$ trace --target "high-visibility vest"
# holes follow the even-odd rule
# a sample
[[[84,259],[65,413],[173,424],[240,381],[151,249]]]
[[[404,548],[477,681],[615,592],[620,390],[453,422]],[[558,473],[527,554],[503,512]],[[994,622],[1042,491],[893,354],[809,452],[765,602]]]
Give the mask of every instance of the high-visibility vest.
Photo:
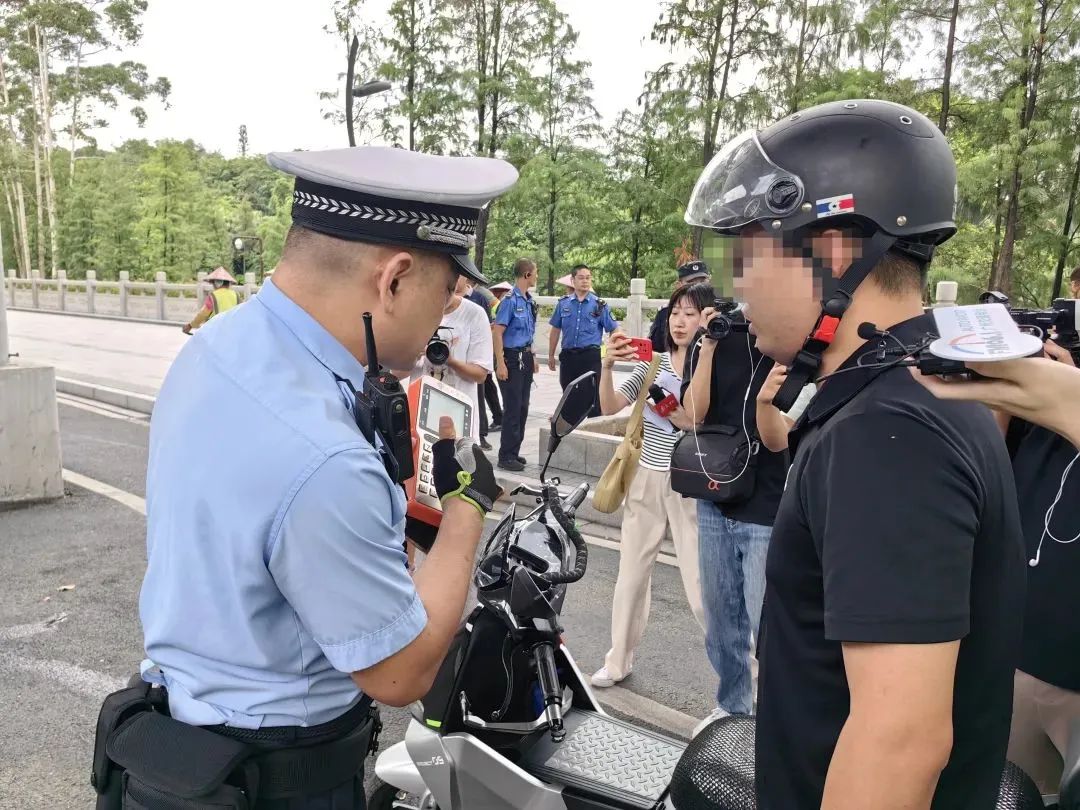
[[[220,314],[238,306],[240,304],[238,293],[234,290],[228,287],[223,287],[212,290],[210,296],[213,307],[213,315]]]

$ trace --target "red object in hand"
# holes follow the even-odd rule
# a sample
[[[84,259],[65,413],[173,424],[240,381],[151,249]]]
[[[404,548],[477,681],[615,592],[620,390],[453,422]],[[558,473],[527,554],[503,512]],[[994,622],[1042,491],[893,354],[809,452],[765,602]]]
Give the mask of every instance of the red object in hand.
[[[651,362],[653,355],[653,346],[651,340],[647,338],[631,338],[628,345],[634,348],[636,355],[636,360],[644,362]]]
[[[653,384],[650,389],[650,397],[653,401],[654,405],[654,410],[661,416],[666,418],[675,411],[679,404],[677,397],[673,394],[668,393],[658,385]]]

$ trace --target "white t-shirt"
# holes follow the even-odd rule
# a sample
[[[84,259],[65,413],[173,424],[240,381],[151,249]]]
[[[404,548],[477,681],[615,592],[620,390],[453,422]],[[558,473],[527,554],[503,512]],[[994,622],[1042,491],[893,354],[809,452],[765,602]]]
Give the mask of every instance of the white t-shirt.
[[[451,359],[480,366],[489,372],[493,372],[493,347],[490,318],[483,308],[464,298],[454,311],[444,316],[440,326],[439,336],[449,342]],[[426,357],[422,357],[415,373],[432,376],[468,395],[473,405],[472,438],[479,440],[479,417],[477,393],[477,383],[460,376],[448,366],[432,367]]]

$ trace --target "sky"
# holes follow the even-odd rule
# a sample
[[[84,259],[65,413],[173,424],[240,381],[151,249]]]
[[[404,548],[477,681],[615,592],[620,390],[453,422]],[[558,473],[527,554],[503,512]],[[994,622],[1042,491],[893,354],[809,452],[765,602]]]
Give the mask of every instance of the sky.
[[[137,47],[125,49],[122,58],[144,63],[151,76],[165,76],[173,83],[168,109],[156,101],[146,105],[150,120],[140,129],[124,107],[104,115],[110,126],[94,132],[101,146],[109,149],[132,137],[153,141],[164,138],[190,139],[230,157],[239,153],[239,126],[247,125],[250,152],[347,146],[344,126],[323,121],[318,91],[333,89],[346,61],[342,43],[322,29],[331,20],[330,0],[151,0],[143,21],[143,39]],[[579,57],[592,61],[591,77],[594,84],[594,102],[605,123],[612,123],[623,108],[635,106],[646,73],[666,61],[666,50],[647,38],[659,12],[659,0],[561,0],[560,6],[580,34]],[[369,0],[373,23],[378,23],[389,0]]]

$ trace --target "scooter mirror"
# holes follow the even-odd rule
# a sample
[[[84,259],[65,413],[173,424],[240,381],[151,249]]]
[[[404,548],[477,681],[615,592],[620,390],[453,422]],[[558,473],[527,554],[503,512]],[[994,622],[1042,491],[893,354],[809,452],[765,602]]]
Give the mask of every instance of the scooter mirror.
[[[591,411],[596,398],[597,384],[595,372],[590,371],[569,383],[564,390],[562,397],[551,418],[551,437],[560,440],[567,436],[583,423]],[[555,448],[549,448],[550,452]]]

